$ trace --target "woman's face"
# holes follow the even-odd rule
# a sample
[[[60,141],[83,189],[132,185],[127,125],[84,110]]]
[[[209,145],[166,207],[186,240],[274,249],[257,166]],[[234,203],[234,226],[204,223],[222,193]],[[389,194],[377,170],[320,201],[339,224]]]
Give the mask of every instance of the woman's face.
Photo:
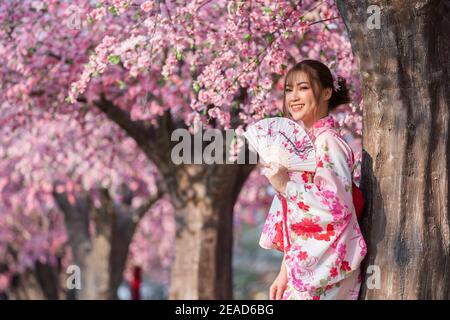
[[[327,105],[326,101],[322,99],[317,103],[308,75],[303,72],[296,72],[292,78],[293,80],[286,83],[286,93],[285,102],[293,120],[297,121],[301,120],[308,129],[314,124],[316,120],[320,119],[328,114]]]

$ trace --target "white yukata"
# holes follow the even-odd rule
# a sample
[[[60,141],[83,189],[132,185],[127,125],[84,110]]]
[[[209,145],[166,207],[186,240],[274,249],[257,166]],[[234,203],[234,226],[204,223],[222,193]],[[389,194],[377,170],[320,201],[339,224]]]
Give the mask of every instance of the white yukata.
[[[287,288],[282,296],[283,300],[294,299],[309,300],[332,299],[346,300],[357,299],[361,284],[360,265],[366,254],[366,244],[360,230],[352,197],[353,167],[353,156],[351,148],[338,134],[335,128],[335,122],[330,114],[315,123],[308,133],[316,148],[316,172],[298,172],[290,173],[290,180],[287,184],[284,198],[280,193],[275,196],[265,222],[259,243],[264,249],[276,249],[284,252],[288,278]]]

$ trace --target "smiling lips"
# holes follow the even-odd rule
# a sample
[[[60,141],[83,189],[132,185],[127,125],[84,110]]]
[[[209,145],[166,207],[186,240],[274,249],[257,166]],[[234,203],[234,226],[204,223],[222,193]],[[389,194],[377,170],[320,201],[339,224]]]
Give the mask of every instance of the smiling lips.
[[[292,106],[291,104],[291,109],[294,111],[300,111],[304,106],[304,104],[293,104]]]

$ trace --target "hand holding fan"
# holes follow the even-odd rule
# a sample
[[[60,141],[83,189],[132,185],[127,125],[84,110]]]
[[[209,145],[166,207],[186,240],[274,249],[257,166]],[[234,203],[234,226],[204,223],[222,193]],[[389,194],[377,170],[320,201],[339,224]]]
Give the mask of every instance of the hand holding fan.
[[[257,152],[264,162],[269,163],[275,163],[284,166],[290,171],[315,171],[316,166],[314,145],[302,125],[284,117],[274,117],[261,120],[249,126],[243,135],[248,140],[250,147]]]

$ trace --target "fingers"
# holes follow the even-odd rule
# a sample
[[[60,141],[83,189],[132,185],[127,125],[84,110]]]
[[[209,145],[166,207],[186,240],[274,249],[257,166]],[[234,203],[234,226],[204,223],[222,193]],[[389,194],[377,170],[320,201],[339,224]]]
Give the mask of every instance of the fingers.
[[[261,156],[259,159],[260,164],[264,167],[267,167],[271,164],[265,161],[264,160]]]
[[[271,300],[275,300],[275,299],[277,288],[277,287],[273,285],[270,287],[269,298]]]
[[[272,168],[268,167],[264,167],[263,169],[262,167],[261,174],[267,177],[269,177],[273,175],[273,171],[274,171]]]
[[[276,294],[276,300],[281,300],[282,297],[284,292],[284,288],[280,287],[278,287]]]
[[[259,165],[262,167],[267,167],[268,165],[268,163],[264,161],[262,157],[259,157]]]
[[[261,173],[262,174],[268,177],[273,175],[277,173],[279,169],[278,170],[278,165],[274,163],[269,163],[271,164],[268,164],[262,168]]]
[[[276,285],[272,285],[270,288],[269,297],[270,300],[281,300],[283,296],[284,292],[286,288],[285,286]]]

